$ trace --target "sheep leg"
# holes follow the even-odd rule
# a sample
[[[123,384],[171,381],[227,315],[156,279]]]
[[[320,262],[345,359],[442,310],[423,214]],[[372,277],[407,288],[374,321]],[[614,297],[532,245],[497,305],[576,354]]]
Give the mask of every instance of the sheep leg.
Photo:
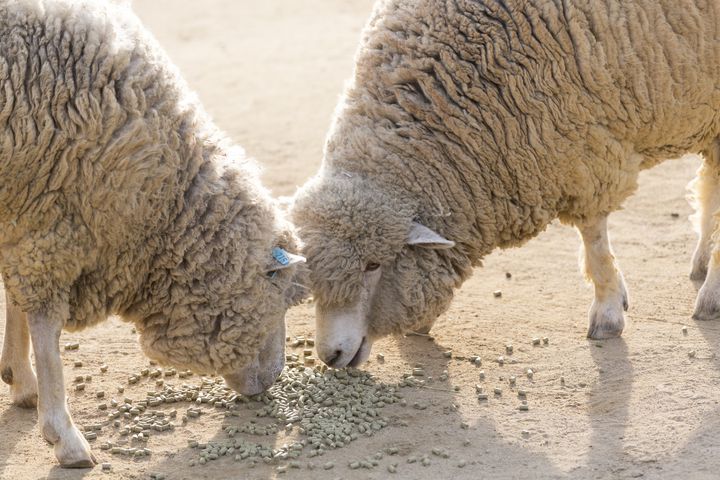
[[[12,403],[23,408],[35,408],[37,401],[37,380],[30,361],[30,340],[26,315],[17,307],[12,305],[6,293],[6,312],[5,333],[0,364],[0,376],[10,387]]]
[[[717,244],[712,249],[706,278],[698,293],[693,315],[693,319],[698,320],[711,320],[720,319],[720,249]]]
[[[695,199],[697,213],[695,217],[699,238],[692,260],[692,267],[690,278],[696,288],[700,288],[706,280],[713,244],[712,236],[717,227],[716,213],[720,210],[720,155],[719,146],[717,141],[712,147],[703,153],[704,161],[697,173],[697,178],[692,182],[691,186]]]
[[[589,313],[589,321],[588,338],[599,339],[611,338],[620,336],[624,328],[625,323],[623,311],[628,310],[628,296],[623,277],[617,266],[610,246],[607,229],[607,216],[584,222],[578,226],[583,241],[584,251],[584,268],[586,276],[594,283],[595,297]]]
[[[96,462],[87,441],[74,424],[67,408],[62,364],[59,346],[60,335],[67,315],[52,313],[40,312],[28,314],[28,321],[36,362],[39,391],[38,409],[40,426],[44,438],[54,446],[55,454],[61,466],[69,468],[92,468]]]

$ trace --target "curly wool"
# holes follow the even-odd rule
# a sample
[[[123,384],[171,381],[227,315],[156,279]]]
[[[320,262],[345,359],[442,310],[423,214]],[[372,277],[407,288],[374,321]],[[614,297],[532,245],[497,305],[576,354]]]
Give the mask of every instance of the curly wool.
[[[330,307],[351,303],[358,270],[337,262],[328,267],[328,258],[351,255],[353,266],[367,262],[372,256],[355,245],[373,243],[372,250],[395,253],[383,265],[382,284],[374,301],[371,329],[383,333],[399,332],[430,322],[449,304],[453,288],[470,275],[472,267],[497,247],[518,246],[539,233],[555,218],[573,224],[615,211],[636,188],[639,172],[668,158],[706,149],[719,134],[720,80],[720,53],[711,39],[717,37],[720,12],[713,2],[640,0],[631,2],[483,0],[386,0],[377,3],[357,53],[354,75],[339,105],[326,144],[322,169],[314,180],[297,193],[293,217],[305,244],[313,279],[313,293]],[[455,249],[430,251],[405,246],[396,238],[384,239],[373,232],[386,221],[372,200],[379,195],[391,199],[398,214],[394,221],[403,228],[416,219],[456,243]],[[361,186],[341,192],[329,186],[342,181],[343,174],[372,187],[363,197]],[[321,218],[310,211],[332,204],[336,210]],[[338,225],[353,231],[359,240],[338,234]],[[413,257],[411,271],[397,271]],[[366,223],[353,222],[355,218],[367,218]]]
[[[59,0],[0,0],[0,266],[10,298],[26,312],[56,312],[69,303],[68,330],[81,329],[115,314],[136,323],[144,350],[153,359],[202,372],[236,371],[253,357],[275,323],[267,321],[282,317],[290,301],[290,272],[283,271],[271,281],[264,275],[273,245],[295,250],[295,241],[267,192],[261,187],[253,164],[215,128],[164,53],[128,9],[104,2]]]

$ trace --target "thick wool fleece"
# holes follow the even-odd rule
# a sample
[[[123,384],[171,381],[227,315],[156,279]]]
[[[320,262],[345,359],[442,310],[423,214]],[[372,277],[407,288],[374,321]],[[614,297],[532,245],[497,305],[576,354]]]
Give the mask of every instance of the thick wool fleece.
[[[25,312],[58,312],[69,304],[68,330],[84,328],[114,313],[136,323],[144,350],[151,358],[203,372],[237,371],[255,355],[271,329],[276,329],[289,303],[290,271],[269,279],[265,274],[274,245],[294,250],[295,242],[242,150],[230,146],[209,120],[169,60],[129,10],[99,1],[0,0],[0,265],[9,295]]]
[[[555,217],[572,224],[613,212],[636,189],[638,172],[665,159],[707,149],[720,131],[720,46],[714,40],[720,32],[720,4],[685,0],[590,1],[510,0],[387,0],[378,2],[357,53],[355,71],[337,111],[327,140],[322,171],[298,193],[293,215],[307,248],[315,295],[329,307],[351,303],[360,265],[331,260],[351,252],[365,262],[373,249],[383,253],[383,288],[379,288],[374,307],[388,314],[371,316],[371,329],[384,333],[408,329],[431,320],[451,300],[452,288],[469,275],[472,266],[497,247],[518,246],[543,230]],[[455,249],[430,251],[403,246],[397,235],[385,240],[374,232],[386,227],[387,204],[397,211],[397,226],[401,229],[414,218],[458,244]],[[399,277],[398,271],[408,262],[427,264]],[[378,209],[376,198],[390,199]],[[333,185],[354,183],[342,188]]]

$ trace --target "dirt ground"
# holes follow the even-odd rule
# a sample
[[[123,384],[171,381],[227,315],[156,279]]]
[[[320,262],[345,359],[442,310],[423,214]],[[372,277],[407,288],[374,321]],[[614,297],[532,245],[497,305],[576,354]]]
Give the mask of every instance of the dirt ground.
[[[167,479],[283,478],[300,479],[379,479],[388,478],[439,479],[514,479],[717,478],[720,467],[720,421],[718,400],[720,324],[691,321],[695,290],[687,277],[695,236],[691,228],[685,187],[700,162],[694,157],[669,161],[642,176],[639,192],[610,221],[613,244],[630,292],[629,324],[622,339],[600,342],[586,340],[586,316],[593,294],[577,270],[579,241],[574,230],[556,224],[521,249],[494,253],[459,292],[450,310],[435,324],[433,341],[418,337],[387,339],[374,346],[387,359],[381,364],[374,358],[365,368],[381,381],[395,382],[420,361],[435,379],[446,369],[450,380],[403,392],[409,404],[419,402],[426,410],[394,405],[383,409],[391,424],[373,436],[313,459],[303,459],[303,468],[278,474],[273,466],[261,464],[253,468],[225,457],[204,466],[190,466],[198,451],[187,447],[187,439],[206,441],[225,438],[222,413],[212,411],[186,426],[152,436],[147,445],[153,452],[149,458],[132,460],[99,450],[99,443],[118,438],[110,426],[92,444],[99,461],[112,463],[112,470],[61,470],[39,433],[36,412],[11,407],[5,386],[0,386],[0,478],[5,479],[149,478],[151,474],[164,474]],[[344,79],[349,76],[360,30],[371,8],[371,0],[276,0],[263,2],[244,0],[135,0],[134,8],[167,49],[218,124],[263,165],[265,182],[278,195],[289,195],[319,166],[323,138]],[[79,374],[95,375],[84,394],[67,387],[71,411],[79,426],[103,421],[106,414],[97,410],[94,392],[102,388],[116,397],[143,398],[151,383],[127,386],[127,376],[147,366],[129,325],[113,319],[101,326],[79,334],[64,334],[63,342],[80,341],[79,351],[63,353],[68,380]],[[291,335],[313,335],[312,306],[304,305],[290,311],[287,318]],[[348,464],[391,446],[399,447],[399,456],[385,456],[374,469],[350,470]],[[519,401],[507,380],[511,374],[528,393],[529,412],[518,411]],[[479,403],[474,393],[477,382],[489,389],[503,387],[503,395]],[[448,349],[458,356],[481,355],[483,367],[442,355]],[[494,362],[509,342],[515,349],[503,367]],[[284,433],[259,439],[278,446],[289,441]],[[429,455],[430,466],[406,462],[407,457]],[[548,346],[532,346],[532,337],[549,337]],[[433,447],[447,448],[449,459],[431,453]],[[536,371],[532,382],[523,374],[529,367]],[[387,473],[390,463],[398,463],[397,474]],[[102,363],[109,364],[108,374],[98,374]],[[329,471],[319,466],[330,461],[336,466]],[[114,394],[118,385],[127,387],[123,395]],[[314,471],[304,466],[309,460],[319,467]],[[483,383],[478,379],[481,368],[487,374]],[[72,367],[80,359],[84,367]]]

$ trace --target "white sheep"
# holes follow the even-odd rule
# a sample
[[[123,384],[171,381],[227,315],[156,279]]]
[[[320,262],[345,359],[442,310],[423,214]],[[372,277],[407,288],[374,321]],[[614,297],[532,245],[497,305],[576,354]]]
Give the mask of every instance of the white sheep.
[[[0,0],[0,266],[9,300],[0,371],[17,405],[38,406],[43,437],[55,445],[56,458],[65,467],[89,467],[95,462],[89,447],[67,411],[59,344],[61,329],[79,330],[117,314],[136,326],[144,352],[154,360],[203,373],[219,373],[238,392],[255,394],[272,384],[284,365],[284,313],[295,299],[291,265],[303,260],[282,250],[295,248],[295,238],[241,150],[231,146],[211,122],[163,52],[128,8],[106,2],[59,0]],[[30,338],[34,348],[38,380],[29,361]]]
[[[713,216],[720,206],[720,152],[717,141],[720,130],[720,53],[714,40],[720,32],[720,14],[712,2],[678,1],[601,2],[384,0],[377,4],[357,52],[354,76],[339,105],[326,144],[322,169],[296,196],[293,217],[305,247],[317,309],[317,347],[320,357],[331,366],[355,365],[367,359],[373,340],[391,333],[428,329],[450,303],[453,293],[485,256],[497,248],[516,247],[539,233],[555,218],[578,228],[584,244],[584,270],[595,287],[595,299],[589,312],[589,338],[619,337],[624,327],[628,298],[623,278],[613,257],[607,233],[607,219],[636,189],[639,171],[688,152],[701,152],[706,159],[698,181],[701,239],[693,263],[693,278],[703,283],[694,316],[715,319],[720,313],[720,250],[710,241],[718,220]]]

